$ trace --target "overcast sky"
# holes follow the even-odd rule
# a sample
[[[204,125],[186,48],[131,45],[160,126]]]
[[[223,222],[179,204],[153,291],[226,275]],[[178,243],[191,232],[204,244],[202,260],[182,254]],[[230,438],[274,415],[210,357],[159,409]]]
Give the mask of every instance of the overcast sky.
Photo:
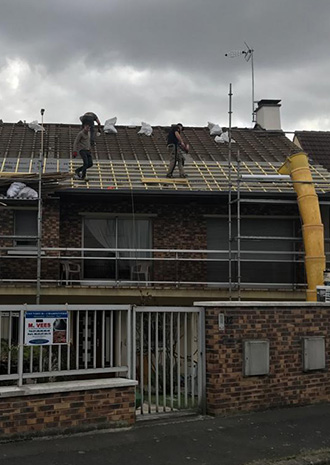
[[[45,107],[45,122],[79,123],[78,117],[86,111],[94,111],[102,121],[117,115],[118,124],[140,124],[142,120],[154,125],[166,125],[180,121],[187,125],[206,126],[208,121],[228,126],[228,96],[229,82],[233,85],[233,126],[251,127],[251,62],[246,62],[243,55],[233,58],[225,57],[226,52],[245,49],[244,40],[254,49],[255,79],[255,99],[282,99],[281,116],[283,130],[330,130],[330,0],[73,0],[0,0],[0,118],[6,122],[40,119],[40,109]]]

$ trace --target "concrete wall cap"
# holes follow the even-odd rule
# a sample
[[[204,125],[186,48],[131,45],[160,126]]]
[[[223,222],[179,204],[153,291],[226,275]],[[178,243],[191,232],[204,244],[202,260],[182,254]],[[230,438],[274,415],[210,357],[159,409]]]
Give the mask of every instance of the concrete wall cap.
[[[122,378],[106,378],[108,379],[88,380],[70,381],[54,383],[44,383],[28,385],[25,385],[21,387],[11,386],[5,386],[0,388],[0,398],[11,397],[37,395],[44,395],[62,392],[84,391],[88,390],[101,389],[122,388],[136,386],[138,381]]]
[[[223,308],[228,307],[246,307],[244,308],[252,307],[271,308],[276,307],[297,308],[302,307],[306,308],[311,308],[315,307],[320,308],[330,308],[330,302],[284,302],[282,301],[278,302],[246,301],[245,302],[239,301],[198,301],[193,303],[194,306],[205,307],[219,307]]]

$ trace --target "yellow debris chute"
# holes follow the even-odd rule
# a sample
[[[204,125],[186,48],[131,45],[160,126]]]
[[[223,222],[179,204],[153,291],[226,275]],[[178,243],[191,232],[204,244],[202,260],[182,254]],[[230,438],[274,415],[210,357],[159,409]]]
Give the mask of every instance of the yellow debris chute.
[[[324,227],[322,223],[319,203],[308,162],[308,158],[305,153],[301,152],[289,157],[278,171],[283,175],[290,175],[293,182],[294,188],[297,194],[298,206],[303,225],[302,228],[305,251],[305,266],[308,286],[307,295],[307,301],[317,301],[316,286],[323,285],[323,273],[325,269],[324,236]]]

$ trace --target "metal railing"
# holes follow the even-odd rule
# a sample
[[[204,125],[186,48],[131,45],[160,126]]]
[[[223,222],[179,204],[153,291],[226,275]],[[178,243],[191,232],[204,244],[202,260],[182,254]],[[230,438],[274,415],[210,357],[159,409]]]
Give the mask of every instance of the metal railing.
[[[60,381],[120,376],[138,380],[136,403],[137,411],[142,414],[175,411],[181,409],[192,409],[204,411],[205,393],[205,327],[203,310],[199,307],[139,307],[124,305],[0,305],[0,387],[10,390],[14,386],[22,387],[26,384],[37,383],[52,383]],[[43,345],[40,335],[50,320],[53,336],[48,345]],[[56,322],[64,321],[59,318],[67,319],[66,323],[58,329]],[[58,331],[62,333],[60,337],[53,335]]]
[[[44,305],[40,306],[32,305],[0,305],[0,385],[16,384],[20,386],[26,383],[41,381],[46,382],[62,379],[76,379],[82,376],[95,377],[102,375],[131,377],[131,307],[124,305]],[[25,313],[29,311],[38,311],[41,307],[43,311],[49,312],[68,311],[69,343],[54,345],[25,345],[24,329]]]
[[[228,263],[229,253],[228,249],[220,250],[198,249],[171,249],[89,248],[49,248],[43,247],[41,251],[42,270],[40,279],[42,286],[87,286],[96,285],[113,287],[128,286],[156,286],[169,285],[177,287],[194,285],[228,287],[228,277],[223,270],[218,273],[209,273],[209,267]],[[1,254],[0,261],[0,284],[23,284],[32,285],[36,283],[36,274],[33,267],[37,257],[33,250],[20,248],[6,247],[0,247]],[[265,268],[271,264],[278,267],[278,276],[281,277],[281,267],[288,265],[295,267],[302,267],[304,262],[304,252],[299,251],[241,250],[240,263],[257,263],[265,264]],[[305,286],[304,279],[297,280],[293,272],[292,280],[288,282],[273,282],[265,283],[254,280],[241,282],[242,286],[259,285],[263,287],[278,287]],[[231,249],[231,263],[238,263],[237,251]],[[300,238],[284,238],[278,238],[282,241],[301,242]],[[264,237],[253,237],[264,244],[269,239]],[[216,274],[221,278],[217,280],[211,278]],[[236,280],[232,277],[233,286]]]

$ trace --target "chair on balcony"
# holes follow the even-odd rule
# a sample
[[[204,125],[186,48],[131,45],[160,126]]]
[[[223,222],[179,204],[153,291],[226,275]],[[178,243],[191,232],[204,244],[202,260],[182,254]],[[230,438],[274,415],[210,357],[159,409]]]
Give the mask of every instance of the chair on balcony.
[[[79,282],[82,278],[81,273],[81,268],[80,264],[72,261],[64,260],[60,262],[61,264],[61,275],[60,277],[61,283],[65,283],[65,285],[69,285],[70,283],[71,285],[74,280],[79,280]]]
[[[146,287],[147,286],[149,285],[148,280],[149,282],[150,264],[150,263],[146,261],[141,261],[143,262],[138,262],[131,265],[130,270],[130,277],[131,281],[141,281],[145,282]]]

